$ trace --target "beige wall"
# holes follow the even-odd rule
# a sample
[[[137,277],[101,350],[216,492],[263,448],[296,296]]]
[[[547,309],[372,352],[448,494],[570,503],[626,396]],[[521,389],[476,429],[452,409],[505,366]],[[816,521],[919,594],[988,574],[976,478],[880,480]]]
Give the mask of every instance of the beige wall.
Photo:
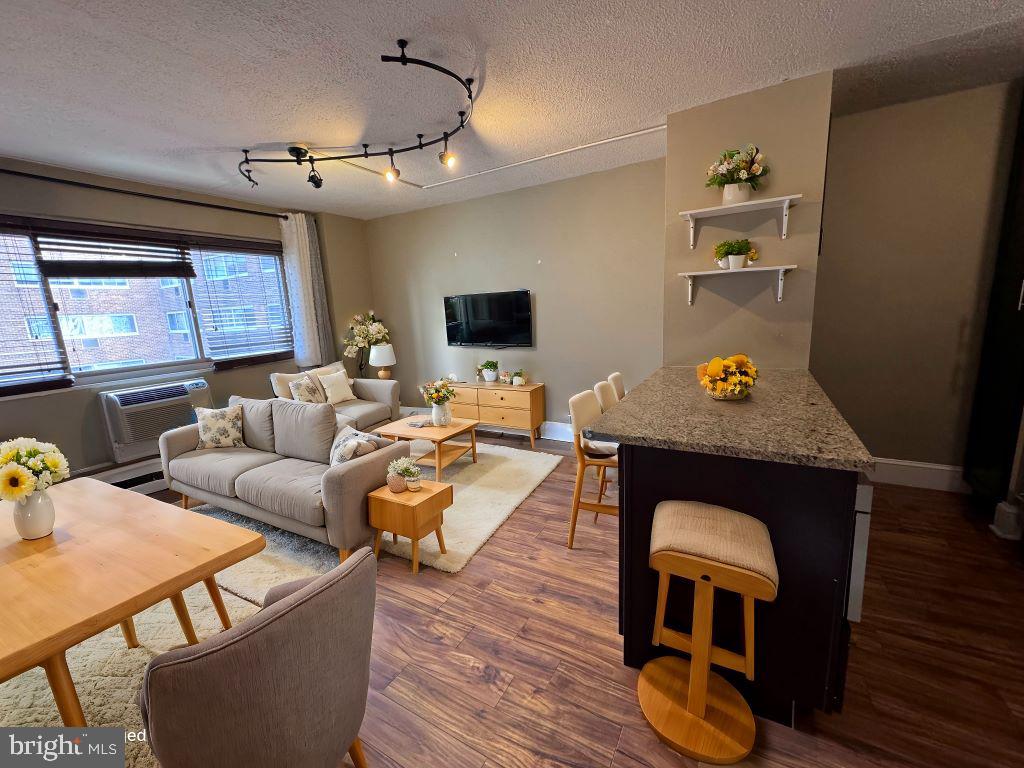
[[[394,375],[401,381],[403,403],[419,404],[418,383],[455,371],[461,378],[472,377],[477,362],[496,357],[504,369],[525,368],[533,379],[547,384],[547,420],[568,422],[567,399],[614,370],[621,370],[631,387],[659,366],[661,358],[664,164],[658,160],[478,199],[369,221],[366,226],[373,286],[373,307],[391,328],[398,361]],[[535,349],[495,350],[447,347],[442,297],[453,294],[518,289],[530,289],[534,299]]]
[[[669,115],[666,167],[664,290],[664,361],[671,364],[695,364],[714,356],[746,351],[762,367],[807,367],[808,361],[828,135],[832,74],[825,72]],[[779,239],[778,212],[765,211],[706,220],[700,225],[696,250],[689,249],[689,227],[677,212],[721,204],[721,190],[703,187],[707,168],[722,150],[744,146],[754,141],[764,153],[771,173],[755,197],[803,194],[803,200],[791,211],[788,240]],[[717,241],[749,237],[761,252],[761,264],[797,264],[800,268],[787,276],[784,303],[776,303],[774,275],[761,273],[736,276],[714,276],[698,280],[694,306],[687,305],[687,280],[677,276],[678,272],[716,269],[712,256]]]
[[[0,212],[4,213],[178,230],[255,239],[280,239],[279,220],[132,197],[95,190],[86,190],[0,174]],[[30,435],[59,444],[68,457],[74,471],[112,462],[97,391],[143,383],[136,380],[0,399],[0,439],[17,435]],[[293,361],[247,367],[218,372],[206,371],[199,374],[210,382],[215,402],[224,405],[230,393],[269,398],[272,394],[267,377],[271,370],[294,371]],[[230,201],[10,160],[1,160],[0,167],[83,181],[90,183],[229,205],[239,205]],[[180,380],[183,376],[178,374],[168,378]]]
[[[321,213],[316,215],[316,220],[328,300],[336,349],[339,358],[344,348],[343,342],[348,330],[348,321],[354,314],[373,309],[369,259],[366,232],[366,222],[348,217]],[[346,358],[346,366],[352,375],[356,374],[357,366],[354,360]],[[373,375],[374,371],[368,369],[364,374]]]
[[[827,190],[810,366],[812,371],[874,456],[955,465],[961,464],[1006,184],[1005,168],[1012,153],[1012,137],[1020,96],[1017,86],[999,84],[836,118],[832,123]]]

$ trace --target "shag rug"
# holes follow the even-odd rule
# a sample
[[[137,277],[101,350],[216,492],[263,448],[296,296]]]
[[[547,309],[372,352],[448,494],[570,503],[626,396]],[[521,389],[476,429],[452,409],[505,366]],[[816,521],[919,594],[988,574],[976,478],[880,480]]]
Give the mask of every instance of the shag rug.
[[[441,556],[434,536],[420,541],[420,563],[453,573],[461,570],[526,497],[555,469],[562,457],[549,454],[479,443],[477,464],[463,458],[444,470],[443,479],[454,484],[454,505],[445,511],[443,532],[448,553]],[[139,648],[128,649],[117,626],[68,650],[67,661],[89,725],[142,730],[137,698],[146,665],[153,657],[185,642],[168,600],[135,616]],[[267,547],[260,553],[218,574],[225,602],[234,624],[258,611],[267,590],[278,583],[327,572],[337,565],[337,549],[208,505],[194,508],[197,513],[210,515],[258,531],[267,538]],[[61,727],[61,722],[43,671],[36,667],[0,685],[0,727],[40,726]],[[201,640],[220,632],[220,623],[202,583],[184,592],[195,629]],[[130,742],[126,745],[126,765],[132,768],[157,768],[157,763],[146,743]],[[382,549],[408,560],[411,556],[411,543],[401,538],[396,545],[386,535]],[[414,457],[430,449],[430,444],[417,441],[413,446]],[[424,476],[433,478],[433,470],[425,467]]]

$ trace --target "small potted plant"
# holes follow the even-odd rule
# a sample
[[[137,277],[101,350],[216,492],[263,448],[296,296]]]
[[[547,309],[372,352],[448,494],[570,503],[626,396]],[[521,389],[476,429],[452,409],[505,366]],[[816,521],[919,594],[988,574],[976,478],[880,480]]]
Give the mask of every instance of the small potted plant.
[[[512,375],[510,371],[505,370],[500,372],[499,377],[500,382],[507,385],[511,384],[512,380]]]
[[[410,457],[403,457],[394,460],[388,465],[389,488],[394,491],[391,487],[391,477],[401,478],[404,485],[404,489],[414,492],[421,490],[421,470]]]
[[[498,378],[498,374],[499,366],[498,361],[492,360],[487,360],[480,364],[480,369],[486,382],[495,382]]]
[[[456,392],[450,381],[445,378],[434,382],[429,382],[421,387],[421,391],[427,404],[431,406],[431,421],[434,426],[447,426],[451,423],[452,417],[450,402],[456,397]]]
[[[746,202],[749,198],[751,188],[756,191],[761,181],[769,172],[769,168],[764,165],[764,156],[755,145],[749,143],[745,149],[731,149],[723,151],[716,162],[712,163],[707,172],[706,187],[717,187],[723,190],[723,206]]]
[[[525,385],[526,381],[526,375],[523,369],[519,369],[514,371],[512,375],[512,384],[516,386],[521,386]]]
[[[31,438],[21,438],[0,442],[0,499],[14,503],[13,516],[16,530],[23,539],[30,540],[44,537],[52,533],[55,520],[54,506],[46,491],[50,486],[69,478],[69,467],[66,458],[54,444],[42,442]]]
[[[697,367],[697,378],[710,397],[717,400],[740,400],[746,397],[754,386],[758,376],[757,368],[746,354],[738,354],[725,358],[717,357]]]
[[[751,264],[759,258],[759,254],[748,239],[739,239],[720,242],[714,246],[714,257],[717,265],[722,269],[741,269]]]

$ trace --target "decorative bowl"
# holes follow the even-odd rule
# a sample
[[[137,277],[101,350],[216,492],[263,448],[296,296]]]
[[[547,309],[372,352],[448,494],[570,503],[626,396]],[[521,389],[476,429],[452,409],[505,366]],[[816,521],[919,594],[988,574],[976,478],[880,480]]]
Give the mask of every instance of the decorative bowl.
[[[747,397],[749,393],[749,389],[744,389],[737,393],[729,393],[721,395],[715,394],[708,390],[706,390],[707,393],[712,399],[726,401],[730,401],[741,400]]]

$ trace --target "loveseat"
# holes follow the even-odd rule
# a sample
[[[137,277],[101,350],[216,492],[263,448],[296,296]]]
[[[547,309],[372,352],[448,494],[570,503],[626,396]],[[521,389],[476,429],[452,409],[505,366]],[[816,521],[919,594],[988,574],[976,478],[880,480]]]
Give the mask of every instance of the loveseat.
[[[200,429],[196,423],[163,433],[159,442],[163,474],[169,488],[186,496],[337,547],[343,562],[350,550],[366,542],[374,532],[368,522],[367,493],[385,484],[388,464],[394,459],[410,455],[409,443],[380,440],[381,448],[329,467],[331,448],[338,431],[346,425],[331,405],[302,403],[279,398],[260,400],[231,396],[228,405],[242,405],[242,447],[198,449]]]
[[[361,431],[371,431],[376,427],[399,419],[399,385],[397,381],[364,378],[350,379],[352,392],[357,398],[333,404],[338,420],[339,427],[349,425]],[[270,382],[275,395],[286,400],[292,400],[292,395],[287,384],[291,381],[309,374],[332,373],[343,369],[340,362],[325,367],[295,374],[274,373],[270,374]]]

